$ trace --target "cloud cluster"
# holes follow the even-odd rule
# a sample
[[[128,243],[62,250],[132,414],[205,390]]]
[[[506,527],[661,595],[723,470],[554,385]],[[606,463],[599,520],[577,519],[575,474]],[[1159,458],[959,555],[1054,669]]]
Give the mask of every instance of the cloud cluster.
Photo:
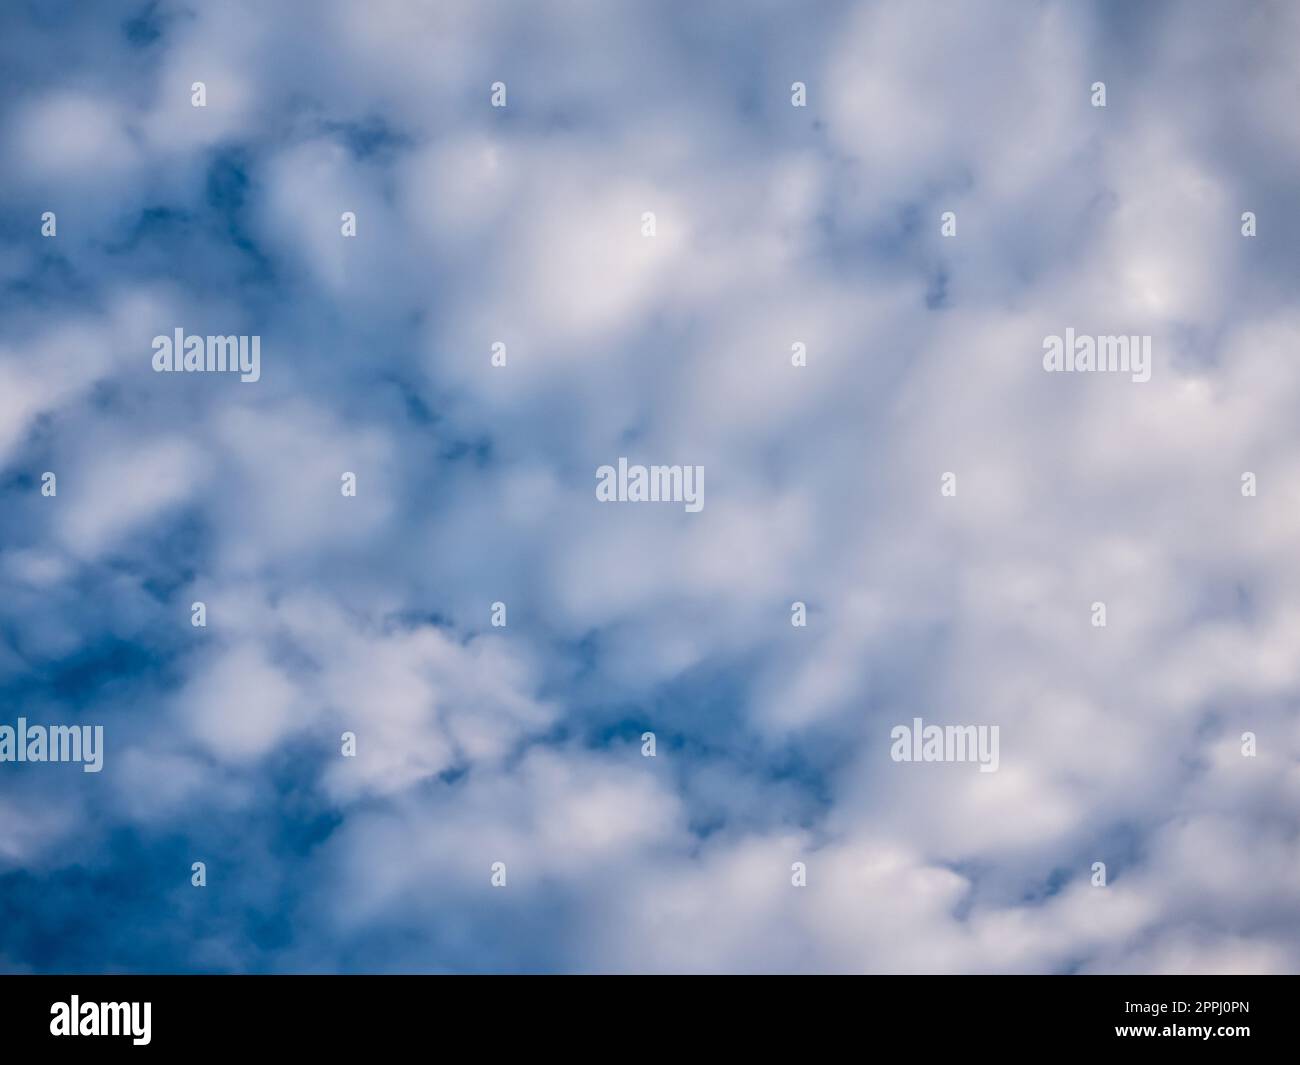
[[[20,970],[1185,972],[1293,971],[1300,966],[1300,658],[1300,462],[1296,218],[1300,18],[1288,5],[996,3],[759,3],[724,11],[690,4],[329,2],[192,4],[166,1],[81,7],[67,20],[12,6],[0,18],[0,158],[7,184],[0,218],[0,674],[6,717],[104,724],[105,770],[90,777],[52,765],[0,765],[0,967]],[[706,468],[706,507],[606,505],[594,498],[594,470],[619,458]],[[890,727],[913,719],[1000,727],[1000,769],[891,761]],[[261,336],[262,379],[151,372],[150,340],[180,327],[192,334]],[[1042,340],[1063,331],[1152,337],[1152,377],[1043,373]]]

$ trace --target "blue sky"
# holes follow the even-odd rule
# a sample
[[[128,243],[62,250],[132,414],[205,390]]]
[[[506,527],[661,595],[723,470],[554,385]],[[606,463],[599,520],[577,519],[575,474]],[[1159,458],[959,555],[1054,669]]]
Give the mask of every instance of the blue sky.
[[[335,972],[1279,972],[1300,961],[1300,807],[1297,339],[1300,11],[1281,3],[497,3],[5,3],[0,21],[0,720],[104,725],[104,770],[0,762],[0,971]],[[261,379],[153,372],[151,341],[176,330],[261,337]],[[599,503],[594,471],[619,460],[705,467],[705,508]],[[891,760],[890,729],[914,720],[999,727],[999,770]],[[1043,373],[1043,339],[1064,333],[1151,336],[1152,376]]]

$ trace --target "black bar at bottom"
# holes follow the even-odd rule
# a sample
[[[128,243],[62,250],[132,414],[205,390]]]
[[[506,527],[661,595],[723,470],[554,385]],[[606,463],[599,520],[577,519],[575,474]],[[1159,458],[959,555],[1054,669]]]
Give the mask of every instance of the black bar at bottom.
[[[0,1022],[6,1061],[24,1061],[21,1051],[103,1051],[112,1043],[132,1053],[266,1049],[399,1052],[417,1043],[427,1049],[488,1054],[520,1046],[532,1050],[592,1050],[607,1055],[635,1049],[669,1051],[759,1043],[767,1053],[828,1051],[828,1039],[862,1052],[901,1044],[926,1053],[944,1049],[975,1051],[1090,1049],[1185,1052],[1193,1047],[1225,1058],[1293,1052],[1295,977],[731,977],[645,978],[641,977],[269,976],[39,976],[0,976]]]

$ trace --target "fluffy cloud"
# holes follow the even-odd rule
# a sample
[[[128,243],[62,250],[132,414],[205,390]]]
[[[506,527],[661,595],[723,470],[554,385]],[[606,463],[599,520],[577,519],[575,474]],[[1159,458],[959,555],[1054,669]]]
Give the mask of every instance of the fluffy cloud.
[[[0,142],[7,174],[0,363],[0,674],[11,716],[105,724],[104,773],[0,772],[0,885],[29,916],[30,933],[0,932],[0,967],[180,970],[1282,971],[1296,969],[1297,772],[1297,397],[1294,186],[1297,16],[1272,6],[1241,19],[1207,4],[1112,6],[844,4],[809,12],[763,3],[743,17],[637,5],[337,4],[97,6],[63,29],[10,17]],[[141,925],[193,905],[176,887],[200,857],[223,886],[204,932],[137,939],[111,931],[50,952],[51,930],[107,876],[142,884]],[[594,499],[594,469],[619,458],[705,466],[705,508],[611,506]],[[175,330],[262,337],[262,380],[150,372],[150,339]],[[891,761],[890,727],[913,720],[1000,726],[1000,770]],[[1152,379],[1042,372],[1042,338],[1065,331],[1152,336]],[[488,105],[495,80],[508,83],[509,107]],[[793,81],[808,84],[808,108],[789,106]],[[57,238],[38,235],[45,210],[59,214]],[[1107,108],[1088,105],[1095,80],[1108,82]],[[939,235],[940,212],[957,212],[957,236]],[[206,82],[208,107],[190,106],[191,82]],[[44,471],[58,472],[58,497],[40,496]],[[292,932],[256,931],[278,913]]]

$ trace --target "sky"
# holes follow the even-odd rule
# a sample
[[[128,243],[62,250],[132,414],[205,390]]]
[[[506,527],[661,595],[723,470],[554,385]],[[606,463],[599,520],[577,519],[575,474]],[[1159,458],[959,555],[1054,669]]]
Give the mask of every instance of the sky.
[[[1300,971],[1300,256],[1299,6],[1285,3],[628,2],[445,0],[18,3],[0,5],[0,724],[103,726],[103,765],[0,761],[0,972],[1272,973]],[[598,468],[620,462],[703,467],[703,506],[598,499]],[[155,336],[258,336],[261,376],[154,371]],[[1072,335],[1150,337],[1150,375],[1046,371],[1045,339]],[[922,723],[998,730],[998,765],[899,759],[894,734]]]

